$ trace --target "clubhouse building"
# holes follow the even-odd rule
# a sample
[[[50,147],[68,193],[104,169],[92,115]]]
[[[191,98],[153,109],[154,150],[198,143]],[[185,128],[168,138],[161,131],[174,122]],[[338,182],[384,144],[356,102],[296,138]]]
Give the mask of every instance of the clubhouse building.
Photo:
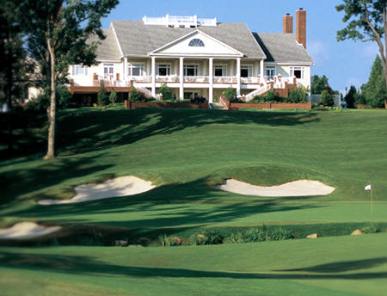
[[[215,19],[192,16],[145,17],[141,20],[113,21],[109,28],[105,30],[106,39],[102,40],[97,50],[97,65],[89,67],[81,65],[72,65],[69,70],[70,89],[73,94],[92,94],[98,92],[102,80],[107,91],[127,92],[132,85],[150,96],[159,98],[159,88],[166,84],[173,92],[177,99],[189,99],[196,95],[207,98],[210,103],[217,100],[226,88],[235,88],[238,96],[249,98],[262,94],[273,88],[286,88],[290,83],[310,87],[312,61],[306,49],[306,11],[300,8],[296,13],[296,21],[295,32],[293,32],[293,17],[287,13],[283,18],[283,33],[268,33],[252,32],[244,23],[222,23]]]

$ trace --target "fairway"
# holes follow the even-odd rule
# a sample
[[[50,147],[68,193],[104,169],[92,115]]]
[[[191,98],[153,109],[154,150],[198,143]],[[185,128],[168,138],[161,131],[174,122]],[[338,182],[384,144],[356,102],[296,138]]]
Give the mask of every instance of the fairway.
[[[382,295],[386,288],[387,260],[386,242],[387,218],[387,113],[383,110],[307,112],[269,112],[198,110],[167,110],[145,109],[131,111],[115,108],[86,108],[62,111],[59,115],[58,141],[59,157],[51,162],[44,162],[38,153],[0,162],[0,227],[6,227],[18,222],[31,221],[64,227],[65,233],[34,244],[35,248],[4,246],[0,248],[0,286],[2,295],[20,295],[29,291],[29,295],[210,295],[282,295],[285,290],[287,295]],[[75,186],[125,176],[135,176],[152,182],[157,187],[138,195],[117,197],[78,204],[39,205],[38,200],[53,199],[60,200],[73,198]],[[177,236],[187,241],[193,235],[214,231],[228,234],[264,226],[294,231],[294,240],[247,243],[224,241],[224,245],[160,247],[160,236]],[[316,180],[335,188],[333,193],[325,196],[267,197],[240,195],[220,190],[216,187],[229,178],[262,186],[270,186],[298,180]],[[114,241],[125,239],[136,245],[145,244],[149,247],[131,246],[127,248],[112,247]],[[358,227],[367,232],[382,232],[358,237],[349,236]],[[322,237],[316,240],[300,239],[311,233],[319,233]],[[372,199],[363,188],[370,183],[374,187]],[[43,128],[33,130],[37,139],[46,132]],[[37,140],[36,152],[44,149]]]

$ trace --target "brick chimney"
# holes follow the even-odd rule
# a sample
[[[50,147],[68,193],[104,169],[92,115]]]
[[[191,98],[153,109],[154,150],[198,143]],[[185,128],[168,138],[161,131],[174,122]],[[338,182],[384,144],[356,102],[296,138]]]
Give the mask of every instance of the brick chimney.
[[[306,10],[305,10],[302,8],[300,8],[296,13],[296,40],[306,48],[306,43],[307,45],[306,38]]]
[[[291,16],[288,12],[283,18],[283,33],[293,33],[293,16]]]

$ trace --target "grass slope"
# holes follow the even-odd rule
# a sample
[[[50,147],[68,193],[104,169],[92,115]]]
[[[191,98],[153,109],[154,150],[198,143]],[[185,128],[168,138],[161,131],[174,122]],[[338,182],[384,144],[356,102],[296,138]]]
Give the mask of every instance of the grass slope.
[[[54,248],[16,249],[0,248],[0,283],[2,295],[97,295],[204,295],[274,295],[315,296],[383,295],[387,287],[387,259],[385,247],[387,240],[387,234],[378,234],[359,237],[323,238],[318,240],[303,240],[259,243],[254,244],[169,248],[143,248],[139,247],[121,248],[85,247],[58,247]]]
[[[83,235],[82,228],[104,227],[123,230],[131,235],[156,237],[164,233],[181,235],[213,228],[225,230],[250,227],[264,224],[289,226],[313,232],[347,234],[354,228],[373,222],[386,226],[387,220],[387,128],[386,111],[332,112],[233,112],[190,110],[152,110],[92,109],[66,110],[60,114],[58,136],[60,155],[54,162],[44,162],[38,154],[0,161],[0,226],[28,220],[69,226]],[[344,237],[238,245],[167,248],[52,247],[39,249],[21,249],[1,248],[0,253],[0,289],[8,295],[36,294],[81,295],[178,295],[200,295],[204,294],[227,295],[279,295],[286,291],[287,295],[380,295],[385,289],[385,234],[356,238]],[[154,190],[140,195],[86,203],[46,207],[37,205],[35,200],[51,198],[71,198],[73,186],[122,175],[134,175],[149,179],[160,186]],[[331,196],[302,198],[263,198],[237,195],[217,190],[214,186],[229,176],[256,184],[272,185],[303,178],[317,179],[337,188]],[[374,187],[374,202],[372,210],[364,186],[370,182]],[[39,140],[44,129],[34,129]]]

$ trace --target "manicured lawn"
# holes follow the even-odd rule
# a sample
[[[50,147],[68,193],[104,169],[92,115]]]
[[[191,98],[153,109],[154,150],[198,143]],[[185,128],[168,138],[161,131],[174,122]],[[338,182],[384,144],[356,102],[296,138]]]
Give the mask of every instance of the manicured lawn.
[[[282,295],[307,296],[314,295],[329,296],[358,295],[377,296],[384,295],[387,288],[387,255],[386,250],[387,234],[375,234],[361,237],[347,237],[324,238],[316,240],[302,240],[233,245],[168,248],[151,248],[133,247],[125,248],[87,247],[58,247],[23,249],[0,248],[0,283],[2,295],[152,295],[255,295]]]
[[[112,230],[124,230],[133,235],[157,238],[160,234],[181,235],[216,228],[224,230],[258,226],[263,224],[305,228],[304,231],[333,233],[332,229],[347,226],[336,234],[349,234],[359,223],[380,225],[383,232],[387,227],[387,113],[383,111],[309,112],[237,112],[190,110],[155,110],[147,109],[131,111],[119,109],[84,109],[61,112],[58,133],[59,157],[54,162],[43,162],[39,154],[0,161],[0,226],[28,220],[78,227],[106,227]],[[129,295],[204,295],[280,295],[289,291],[296,295],[379,295],[386,269],[384,264],[386,235],[378,234],[355,238],[345,236],[320,239],[314,241],[300,240],[239,245],[233,244],[219,246],[166,248],[54,247],[43,249],[3,248],[0,262],[5,262],[1,274],[7,274],[8,281],[0,274],[0,289],[11,295],[19,295],[30,289],[38,295],[57,293],[77,295]],[[151,180],[160,187],[141,195],[72,205],[38,206],[35,200],[51,198],[71,198],[73,186],[114,176],[134,175]],[[215,185],[230,177],[262,185],[272,185],[303,178],[319,180],[337,188],[331,196],[302,198],[267,198],[244,196],[219,191]],[[364,186],[370,182],[374,189],[372,210]],[[310,267],[333,263],[340,264],[328,267],[329,271],[317,271],[318,277]],[[341,262],[351,270],[340,270]],[[367,275],[347,277],[347,273],[360,274]],[[38,137],[45,129],[35,129]],[[280,271],[295,268],[299,271]],[[122,238],[112,235],[111,240]]]

